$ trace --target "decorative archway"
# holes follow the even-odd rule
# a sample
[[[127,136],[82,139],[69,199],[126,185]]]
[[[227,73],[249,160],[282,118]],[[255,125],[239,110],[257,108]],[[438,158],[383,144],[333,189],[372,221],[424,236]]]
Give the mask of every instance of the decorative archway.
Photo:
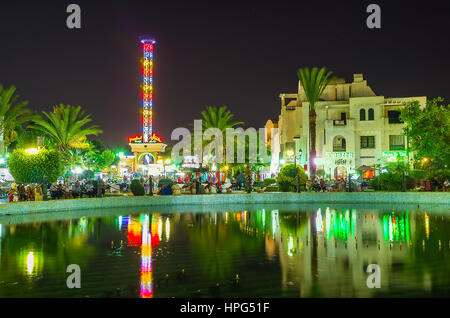
[[[145,153],[141,153],[138,158],[138,163],[141,162],[141,158],[142,159],[142,163],[143,165],[154,164],[156,162],[155,157],[152,153],[146,152]]]

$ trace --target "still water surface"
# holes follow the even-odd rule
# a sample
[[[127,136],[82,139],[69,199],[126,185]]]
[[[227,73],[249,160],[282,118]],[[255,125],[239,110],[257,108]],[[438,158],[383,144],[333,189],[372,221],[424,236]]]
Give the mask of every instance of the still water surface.
[[[447,207],[371,206],[320,205],[314,206],[251,206],[244,207],[194,208],[138,209],[118,209],[111,211],[81,211],[65,217],[64,212],[47,215],[16,217],[0,217],[0,297],[450,297],[450,219]],[[66,269],[69,264],[78,264],[81,269],[81,289],[69,289],[66,285]],[[369,289],[365,283],[369,275],[366,271],[368,264],[378,264],[381,270],[381,289]]]

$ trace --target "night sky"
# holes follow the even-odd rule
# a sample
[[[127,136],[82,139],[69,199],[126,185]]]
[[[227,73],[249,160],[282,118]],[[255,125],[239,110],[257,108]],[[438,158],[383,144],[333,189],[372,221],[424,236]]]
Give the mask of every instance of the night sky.
[[[227,106],[236,114],[235,119],[244,121],[247,127],[263,127],[267,119],[277,119],[280,112],[279,93],[297,93],[297,71],[299,67],[324,66],[351,82],[353,73],[362,73],[376,94],[391,97],[415,96],[444,97],[449,102],[450,66],[450,14],[448,1],[326,1],[238,1],[97,1],[31,1],[3,0],[0,9],[0,83],[6,86],[14,84],[22,98],[29,101],[33,111],[50,110],[56,104],[82,105],[104,132],[100,137],[107,145],[126,144],[127,137],[141,133],[140,118],[140,59],[142,54],[138,37],[151,36],[156,38],[154,129],[168,143],[173,128],[188,127],[206,106]],[[382,30],[367,29],[366,24],[366,6],[371,3],[380,4],[382,12]],[[66,28],[66,6],[74,2],[81,6],[82,29]]]

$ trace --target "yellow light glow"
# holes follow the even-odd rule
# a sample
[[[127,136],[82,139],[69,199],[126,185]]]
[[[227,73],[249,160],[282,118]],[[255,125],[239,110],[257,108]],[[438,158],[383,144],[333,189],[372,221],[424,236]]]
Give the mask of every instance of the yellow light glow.
[[[293,247],[293,239],[291,235],[289,238],[288,245],[288,249],[287,253],[289,256],[293,256],[293,253],[292,253],[294,245]]]
[[[31,276],[31,274],[33,271],[34,263],[35,261],[33,252],[29,252],[28,256],[27,257],[27,271]]]
[[[170,159],[166,159],[165,162],[165,164],[170,164],[171,162],[171,160]]]
[[[168,218],[167,217],[165,226],[166,234],[166,241],[169,241],[170,235],[170,222]]]
[[[39,149],[35,148],[30,148],[25,150],[28,154],[32,154],[34,155],[38,153],[39,151]]]
[[[294,154],[295,153],[291,150],[288,150],[287,153],[288,156],[293,156]]]
[[[162,158],[161,160],[160,158],[157,162],[158,164],[162,164],[163,162]]]

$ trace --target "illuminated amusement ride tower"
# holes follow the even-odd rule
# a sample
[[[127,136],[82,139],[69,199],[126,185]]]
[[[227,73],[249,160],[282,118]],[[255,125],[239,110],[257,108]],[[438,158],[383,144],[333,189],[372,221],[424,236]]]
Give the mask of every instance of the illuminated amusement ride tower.
[[[142,78],[141,89],[142,111],[142,135],[140,135],[128,138],[129,144],[134,155],[134,170],[137,171],[148,172],[156,162],[159,154],[165,150],[166,144],[162,143],[162,139],[158,135],[153,132],[153,122],[154,78],[154,50],[156,41],[152,38],[146,38],[140,40],[143,52],[143,57],[141,60],[141,72]]]

